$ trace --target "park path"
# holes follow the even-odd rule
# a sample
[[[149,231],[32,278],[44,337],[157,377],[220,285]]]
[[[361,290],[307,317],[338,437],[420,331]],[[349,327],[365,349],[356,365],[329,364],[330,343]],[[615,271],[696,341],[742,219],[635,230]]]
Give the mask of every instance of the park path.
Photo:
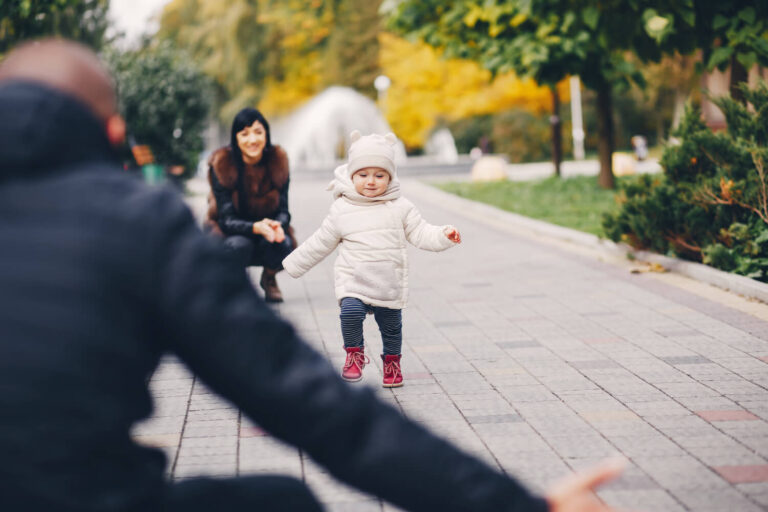
[[[380,339],[373,320],[366,321],[365,336],[371,362],[360,385],[373,386],[381,398],[476,455],[541,491],[561,476],[618,452],[630,459],[626,475],[599,493],[608,503],[652,512],[768,511],[768,307],[676,275],[632,271],[632,263],[559,242],[534,237],[510,224],[469,214],[448,197],[425,192],[427,185],[404,179],[403,191],[432,223],[454,223],[462,232],[463,244],[444,253],[430,253],[411,248],[411,297],[404,315],[404,388],[390,390],[381,389]],[[150,383],[157,409],[153,418],[135,428],[138,441],[164,448],[170,459],[169,476],[179,479],[200,475],[228,476],[272,472],[302,477],[331,511],[389,511],[395,508],[340,484],[301,453],[268,436],[228,404],[215,396],[173,359],[167,357]],[[295,324],[303,337],[340,368],[343,357],[330,258],[297,281],[282,273],[277,277],[287,301],[275,310]],[[317,229],[331,201],[323,182],[298,177],[292,182],[290,203],[300,241]],[[189,199],[195,210],[202,210],[203,195]]]

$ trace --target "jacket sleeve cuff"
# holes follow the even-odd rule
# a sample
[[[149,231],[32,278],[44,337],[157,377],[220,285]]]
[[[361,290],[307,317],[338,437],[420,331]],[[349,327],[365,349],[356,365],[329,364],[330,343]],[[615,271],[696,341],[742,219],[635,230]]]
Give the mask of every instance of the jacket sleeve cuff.
[[[440,243],[442,250],[445,250],[455,246],[457,244],[450,240],[445,234],[445,229],[457,229],[452,225],[445,225],[440,227]]]
[[[291,277],[296,278],[300,277],[302,274],[297,267],[292,256],[293,253],[287,256],[282,262],[283,268]]]

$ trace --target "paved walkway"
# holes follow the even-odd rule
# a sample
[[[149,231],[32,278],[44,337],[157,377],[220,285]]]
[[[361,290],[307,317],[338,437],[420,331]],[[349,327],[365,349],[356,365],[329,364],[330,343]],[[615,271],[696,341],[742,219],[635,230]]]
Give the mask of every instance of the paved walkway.
[[[632,262],[617,260],[563,243],[534,239],[510,225],[467,217],[447,199],[430,203],[419,193],[426,185],[405,181],[402,189],[430,222],[456,224],[462,231],[463,245],[440,254],[411,250],[411,300],[404,314],[404,387],[393,391],[380,388],[381,362],[374,356],[361,385],[373,386],[381,397],[481,458],[541,490],[568,472],[620,451],[631,461],[625,476],[599,493],[609,503],[647,512],[768,511],[768,307],[672,274],[631,273]],[[135,429],[138,440],[165,448],[171,460],[170,475],[177,480],[195,475],[230,475],[269,472],[289,474],[305,479],[331,511],[387,511],[395,509],[336,482],[304,455],[268,436],[188,374],[178,362],[168,358],[150,383],[158,407],[154,418]],[[279,281],[287,300],[276,311],[296,324],[302,335],[339,367],[344,358],[333,291],[331,257],[298,281],[281,273]],[[299,238],[304,239],[319,225],[331,200],[322,182],[293,180],[290,200]],[[380,352],[381,340],[371,319],[364,328],[370,357]]]

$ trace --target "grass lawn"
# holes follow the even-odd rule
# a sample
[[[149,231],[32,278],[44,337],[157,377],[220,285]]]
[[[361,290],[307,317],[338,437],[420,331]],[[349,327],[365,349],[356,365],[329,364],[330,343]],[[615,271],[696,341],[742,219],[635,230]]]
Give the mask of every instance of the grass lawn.
[[[554,177],[541,180],[520,182],[510,181],[475,183],[438,183],[438,187],[444,190],[469,199],[489,204],[505,210],[566,227],[594,234],[600,236],[604,236],[601,224],[603,213],[616,211],[618,207],[615,197],[616,191],[601,189],[597,184],[597,177],[589,176],[580,176],[563,179]],[[617,185],[626,180],[637,179],[632,177],[618,177]]]

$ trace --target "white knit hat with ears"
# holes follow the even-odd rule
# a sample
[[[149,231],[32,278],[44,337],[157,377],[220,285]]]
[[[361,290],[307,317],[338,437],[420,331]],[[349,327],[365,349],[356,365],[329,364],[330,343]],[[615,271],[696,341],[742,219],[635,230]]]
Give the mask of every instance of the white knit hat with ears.
[[[351,145],[348,152],[348,172],[350,177],[358,170],[368,167],[376,167],[381,168],[387,171],[392,179],[396,179],[395,150],[397,142],[397,138],[392,132],[385,135],[373,134],[364,136],[357,130],[353,130],[350,135]]]

